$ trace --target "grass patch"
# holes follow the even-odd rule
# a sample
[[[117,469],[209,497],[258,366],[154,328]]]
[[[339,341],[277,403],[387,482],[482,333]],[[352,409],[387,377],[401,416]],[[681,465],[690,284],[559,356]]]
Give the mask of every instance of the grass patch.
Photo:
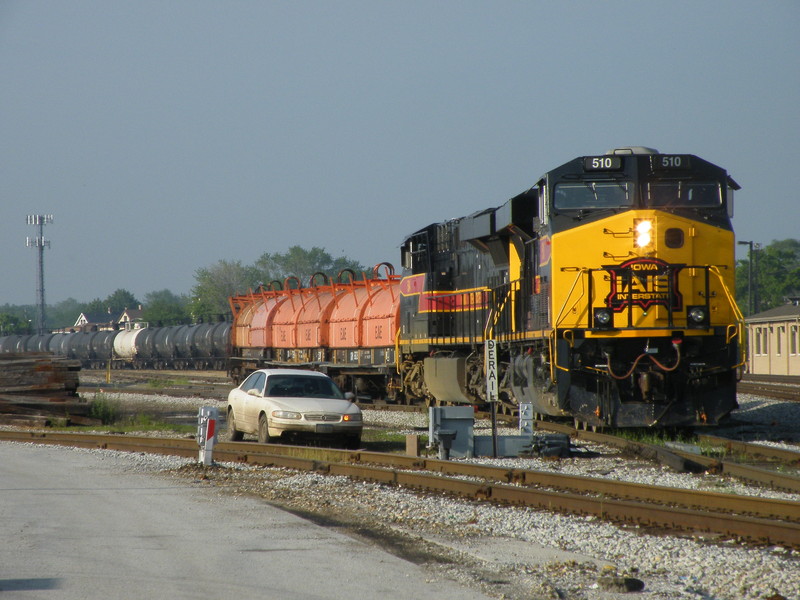
[[[120,401],[113,399],[102,393],[97,393],[89,403],[88,417],[99,420],[103,427],[107,427],[111,433],[124,433],[146,431],[169,432],[183,434],[196,433],[196,425],[183,425],[160,420],[148,413],[142,413],[126,414]],[[97,426],[67,426],[66,420],[54,420],[52,425],[54,429],[67,429],[71,431],[79,431],[96,430]]]
[[[696,436],[691,432],[685,430],[663,429],[644,429],[632,428],[630,429],[618,429],[613,433],[618,437],[632,441],[655,446],[665,446],[667,442],[677,442],[689,444],[697,444]]]
[[[119,401],[109,399],[105,394],[96,394],[93,400],[90,402],[88,414],[89,417],[100,420],[103,425],[110,425],[115,423],[121,418],[122,414],[121,405]]]

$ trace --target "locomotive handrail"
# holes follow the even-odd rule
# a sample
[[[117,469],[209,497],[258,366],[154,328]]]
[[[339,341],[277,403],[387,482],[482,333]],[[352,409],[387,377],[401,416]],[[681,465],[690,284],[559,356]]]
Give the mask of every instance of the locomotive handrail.
[[[395,336],[394,347],[395,345],[395,363],[396,371],[399,375],[401,372],[401,364],[400,341],[400,335],[402,327],[398,327]]]
[[[496,327],[506,303],[513,293],[510,287],[509,290],[503,294],[503,299],[501,303],[493,302],[496,308],[490,306],[488,311],[486,324],[484,328],[484,340],[489,339],[493,336],[495,325]],[[462,295],[464,294],[450,294],[450,296]],[[497,288],[494,290],[488,290],[493,293]]]
[[[726,343],[729,343],[737,334],[739,338],[740,362],[734,368],[742,367],[746,362],[747,358],[747,351],[745,345],[745,338],[744,334],[745,326],[745,321],[744,316],[725,282],[717,265],[708,265],[708,270],[714,274],[718,278],[723,290],[736,318],[736,333],[731,333],[726,330]],[[734,326],[729,324],[727,330]]]

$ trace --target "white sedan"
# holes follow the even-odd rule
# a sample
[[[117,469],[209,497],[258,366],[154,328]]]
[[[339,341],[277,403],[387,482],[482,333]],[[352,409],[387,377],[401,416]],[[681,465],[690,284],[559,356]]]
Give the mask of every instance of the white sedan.
[[[359,448],[363,424],[361,411],[358,406],[346,398],[330,377],[320,372],[297,369],[261,369],[253,372],[236,388],[229,393],[227,411],[227,440],[240,441],[245,433],[257,435],[259,443],[275,442],[280,438],[303,437],[341,441],[348,448]]]

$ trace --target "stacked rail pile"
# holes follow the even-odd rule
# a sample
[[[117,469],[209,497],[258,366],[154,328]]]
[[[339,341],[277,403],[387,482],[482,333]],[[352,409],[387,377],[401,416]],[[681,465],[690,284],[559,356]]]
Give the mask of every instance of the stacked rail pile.
[[[94,421],[87,418],[88,404],[77,399],[77,391],[79,380],[80,362],[48,353],[19,353],[0,355],[0,422],[10,424],[41,426],[47,425],[55,419],[78,423]]]

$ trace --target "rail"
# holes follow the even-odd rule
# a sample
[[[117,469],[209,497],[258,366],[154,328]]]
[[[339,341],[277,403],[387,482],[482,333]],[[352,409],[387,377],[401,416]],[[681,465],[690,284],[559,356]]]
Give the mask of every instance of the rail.
[[[800,503],[795,501],[682,490],[584,477],[420,458],[394,454],[248,443],[219,443],[214,448],[215,460],[240,462],[313,471],[487,501],[580,515],[590,514],[609,521],[693,532],[708,532],[751,541],[800,548]],[[194,439],[150,438],[111,435],[42,433],[1,431],[0,440],[64,445],[196,457],[199,449]]]

